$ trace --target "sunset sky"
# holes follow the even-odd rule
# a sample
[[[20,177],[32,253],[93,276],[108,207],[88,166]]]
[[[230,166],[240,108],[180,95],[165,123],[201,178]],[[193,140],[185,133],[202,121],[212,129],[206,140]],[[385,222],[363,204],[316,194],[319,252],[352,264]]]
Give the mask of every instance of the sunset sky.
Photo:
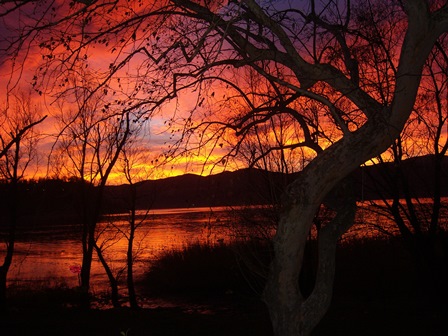
[[[167,104],[157,113],[152,116],[146,124],[137,144],[145,154],[144,156],[148,163],[138,163],[136,170],[142,173],[142,178],[158,178],[190,173],[206,175],[220,172],[225,169],[232,170],[242,166],[228,162],[224,165],[219,163],[223,155],[227,153],[227,148],[217,147],[211,156],[207,149],[195,150],[177,157],[172,157],[167,160],[164,159],[164,154],[170,152],[170,147],[180,138],[181,134],[172,133],[172,129],[167,126],[168,119],[172,118],[174,109],[176,113],[176,119],[181,120],[184,114],[188,115],[197,103],[198,96],[193,92],[185,92]],[[53,92],[47,92],[40,95],[34,91],[32,85],[34,76],[39,75],[38,68],[45,63],[44,50],[38,46],[39,39],[26,41],[27,45],[14,57],[14,62],[3,53],[0,55],[4,58],[0,63],[0,85],[2,105],[7,103],[7,92],[31,92],[34,106],[41,111],[41,115],[48,115],[47,119],[37,128],[44,135],[39,144],[40,159],[38,168],[29,166],[26,176],[33,178],[52,176],[51,167],[48,163],[48,155],[54,148],[55,140],[58,133],[57,117],[61,112]],[[113,47],[106,47],[102,45],[96,45],[87,49],[89,69],[103,71],[106,65],[115,61],[116,54],[112,51]],[[19,30],[26,26],[28,19],[17,14],[17,21],[10,15],[0,21],[0,48],[4,48],[7,44],[5,41],[16,37]],[[110,183],[123,183],[122,173],[115,171],[110,178]],[[127,68],[126,72],[137,72],[138,69]],[[66,102],[63,108],[72,108]],[[53,83],[47,83],[49,89]],[[178,153],[182,152],[181,148]]]
[[[0,0],[0,242],[0,312],[1,332],[20,335],[45,334],[50,326],[54,334],[166,334],[176,330],[212,335],[225,324],[222,334],[304,335],[331,330],[359,313],[360,323],[348,328],[355,334],[368,323],[389,319],[381,330],[429,331],[439,331],[440,305],[448,277],[439,270],[448,260],[439,250],[447,249],[448,61],[448,1],[419,0]],[[423,312],[426,317],[417,330],[408,317]],[[385,294],[366,307],[366,287],[370,294]],[[209,175],[225,172],[215,177],[188,176],[152,181],[184,174]],[[392,302],[398,311],[378,309]],[[395,254],[385,266],[382,258]],[[342,272],[335,271],[342,260]]]
[[[206,121],[212,107],[215,111],[215,117],[222,120],[226,117],[239,115],[247,106],[235,99],[228,98],[232,93],[224,85],[209,87],[205,83],[199,91],[197,86],[192,86],[166,102],[150,116],[138,141],[138,145],[145,158],[138,166],[143,178],[157,178],[188,173],[203,174],[218,173],[225,169],[231,170],[247,166],[247,162],[238,159],[221,161],[223,157],[232,150],[232,135],[222,134],[223,140],[211,141],[200,149],[194,147],[199,140],[197,135],[191,136],[188,148],[192,151],[184,152],[185,143],[181,144],[176,152],[182,156],[171,157],[172,146],[180,139],[185,122],[194,110],[195,122]],[[38,169],[30,167],[27,172],[28,177],[44,177],[48,173],[50,177],[55,174],[48,167],[53,168],[52,163],[48,164],[48,155],[54,147],[55,137],[58,133],[57,119],[61,112],[60,104],[61,100],[56,100],[55,95],[62,92],[61,85],[65,76],[58,67],[50,68],[55,73],[42,75],[46,66],[51,65],[49,55],[53,57],[48,48],[41,45],[47,36],[29,36],[17,55],[6,55],[4,49],[8,41],[15,38],[32,22],[28,15],[31,9],[26,7],[23,11],[4,17],[0,21],[0,47],[2,60],[0,64],[0,88],[2,93],[1,102],[7,101],[7,92],[21,90],[25,92],[31,90],[33,102],[41,112],[49,117],[38,128],[44,136],[39,145],[40,160]],[[137,34],[124,30],[120,36],[109,35],[107,42],[89,44],[80,49],[80,65],[83,61],[86,70],[100,82],[108,72],[110,64],[117,64],[132,51],[152,43],[170,44],[163,40],[163,31],[147,32],[143,28]],[[169,78],[157,78],[158,74],[142,54],[138,54],[124,67],[120,69],[106,86],[110,93],[103,99],[122,99],[124,102],[136,87],[145,81],[140,78],[153,79],[161,88],[166,80],[170,85]],[[314,130],[325,134],[319,141],[321,146],[325,148],[342,135],[326,112],[319,111],[318,127]],[[116,10],[103,18],[95,17],[82,28],[89,32],[96,32],[102,29],[104,22],[123,20],[126,16],[125,11]],[[292,145],[302,137],[294,127],[285,127],[281,141],[282,145]],[[227,78],[238,81],[241,87],[252,85],[260,87],[264,85],[261,81],[252,82],[249,73],[244,74],[248,78],[243,78],[240,71],[234,79],[230,74],[226,74]],[[304,166],[299,157],[305,155],[305,159],[314,156],[313,150],[303,149],[290,155],[291,165]],[[358,117],[354,109],[348,118],[354,118],[347,124],[354,130],[363,123],[362,116]],[[56,0],[55,16],[62,18],[66,2]],[[110,179],[110,183],[122,183],[121,173],[115,170]],[[268,129],[263,141],[268,142],[278,141],[271,128],[270,135]],[[70,32],[75,31],[83,25],[76,21],[72,26],[60,26]],[[63,110],[73,109],[75,105],[70,99],[65,99]],[[32,90],[32,84],[36,82],[36,75],[40,86],[37,91],[42,91],[41,96]],[[75,47],[84,41],[75,41],[80,37],[74,33],[71,44]],[[139,91],[135,99],[146,98],[144,91]],[[262,98],[253,96],[255,103],[262,102]],[[63,32],[56,31],[54,36],[64,37]],[[117,95],[111,98],[110,91],[117,91]],[[170,66],[176,69],[177,63],[173,60]],[[134,11],[145,11],[136,5]],[[60,51],[60,46],[53,55]],[[303,105],[305,111],[309,106]],[[166,153],[169,159],[165,162]],[[189,67],[194,68],[193,62]],[[79,3],[74,6],[83,6]]]

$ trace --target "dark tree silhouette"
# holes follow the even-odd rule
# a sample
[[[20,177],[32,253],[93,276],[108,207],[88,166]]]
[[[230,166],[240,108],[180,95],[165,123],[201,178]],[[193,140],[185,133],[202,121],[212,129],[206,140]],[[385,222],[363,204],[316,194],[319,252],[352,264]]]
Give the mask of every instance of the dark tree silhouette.
[[[360,165],[385,151],[400,134],[413,110],[424,66],[437,41],[448,29],[448,5],[435,1],[414,0],[402,1],[364,0],[353,5],[351,1],[296,2],[210,1],[167,0],[151,3],[140,1],[83,1],[64,3],[57,8],[43,6],[28,14],[32,16],[44,15],[45,20],[37,20],[20,35],[20,41],[39,40],[43,61],[33,86],[43,94],[60,90],[68,85],[67,78],[82,66],[102,68],[96,74],[96,88],[91,92],[101,92],[112,97],[111,103],[126,111],[139,109],[150,115],[165,105],[174,112],[169,122],[173,127],[174,138],[189,139],[189,145],[197,150],[206,150],[212,146],[217,149],[229,145],[229,157],[236,154],[239,148],[230,146],[232,137],[251,136],[253,130],[282,114],[290,116],[298,126],[300,140],[287,146],[311,148],[312,159],[289,186],[284,194],[277,232],[274,241],[274,257],[264,295],[276,335],[309,335],[326,312],[331,301],[333,279],[335,270],[334,255],[337,240],[353,223],[356,207],[350,175]],[[306,242],[317,211],[324,201],[335,210],[335,217],[320,229],[318,239],[318,264],[315,285],[310,295],[304,295],[298,280],[301,271]],[[240,78],[247,70],[256,72],[265,80],[254,93]],[[196,99],[190,115],[185,116],[177,109],[187,91]],[[95,54],[102,52],[102,64],[94,64]],[[373,17],[369,11],[373,7],[380,8]],[[271,96],[276,93],[274,100],[256,99]],[[8,9],[18,5],[10,3]]]
[[[447,125],[448,112],[447,107],[447,75],[445,70],[448,64],[448,58],[446,52],[446,35],[437,42],[435,47],[430,54],[424,68],[424,76],[414,110],[399,138],[395,140],[390,149],[377,159],[382,164],[389,161],[394,162],[384,173],[376,191],[381,199],[381,203],[373,202],[372,207],[392,217],[400,234],[414,257],[418,272],[419,285],[423,296],[431,296],[442,300],[447,294],[444,284],[447,280],[448,272],[446,257],[448,249],[447,224],[443,214],[447,210],[442,201],[443,180],[446,180],[446,155],[448,148],[448,141],[443,131]],[[424,159],[416,159],[424,153]]]
[[[82,246],[83,256],[81,274],[81,286],[84,295],[83,304],[89,306],[90,275],[93,253],[96,252],[107,274],[111,287],[112,302],[114,306],[119,306],[118,283],[102,252],[102,248],[97,244],[98,238],[97,225],[101,217],[105,186],[114,167],[130,135],[132,127],[131,123],[132,113],[113,110],[101,113],[105,103],[99,94],[93,94],[86,77],[81,77],[73,80],[83,82],[78,87],[75,83],[76,90],[66,99],[74,99],[74,104],[68,107],[62,106],[59,117],[60,130],[53,157],[59,168],[59,174],[76,177],[79,182],[79,201],[82,226]]]
[[[5,232],[5,243],[6,249],[3,263],[0,267],[0,308],[6,308],[7,280],[7,275],[13,260],[17,229],[20,215],[20,207],[21,201],[19,195],[18,184],[23,178],[26,171],[30,169],[29,165],[36,159],[36,148],[39,137],[39,133],[34,130],[35,126],[43,122],[46,118],[40,116],[41,111],[31,104],[31,95],[23,93],[11,95],[9,104],[5,104],[0,111],[0,177],[7,185],[7,205],[8,213],[6,217],[6,222],[4,226]]]

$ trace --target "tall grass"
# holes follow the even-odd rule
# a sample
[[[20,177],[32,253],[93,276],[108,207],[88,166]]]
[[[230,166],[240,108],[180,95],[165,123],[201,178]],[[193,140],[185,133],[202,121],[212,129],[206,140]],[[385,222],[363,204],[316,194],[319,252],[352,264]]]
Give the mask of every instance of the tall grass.
[[[67,307],[74,307],[79,305],[81,298],[81,292],[76,288],[71,288],[65,283],[63,279],[30,279],[27,281],[22,281],[19,283],[10,283],[8,287],[8,302],[10,307],[14,307],[20,309],[43,309]]]
[[[247,242],[242,242],[207,244],[197,242],[185,246],[179,250],[166,251],[159,259],[149,265],[148,271],[140,284],[146,293],[152,296],[171,294],[175,295],[206,294],[221,294],[238,292],[249,293],[253,291],[256,278],[261,276],[251,272],[245,259],[250,247]]]
[[[206,244],[196,243],[185,246],[179,250],[168,251],[150,265],[140,284],[146,294],[153,296],[159,296],[183,294],[201,294],[238,292],[261,295],[264,286],[272,254],[271,247],[266,241],[256,240],[249,240],[225,244]],[[362,293],[369,296],[382,295],[397,295],[404,292],[410,292],[414,290],[415,271],[412,262],[411,257],[399,238],[388,239],[369,239],[355,240],[338,245],[336,261],[335,295],[356,296]],[[307,252],[300,283],[305,295],[309,294],[313,289],[316,254],[316,243],[312,241]]]

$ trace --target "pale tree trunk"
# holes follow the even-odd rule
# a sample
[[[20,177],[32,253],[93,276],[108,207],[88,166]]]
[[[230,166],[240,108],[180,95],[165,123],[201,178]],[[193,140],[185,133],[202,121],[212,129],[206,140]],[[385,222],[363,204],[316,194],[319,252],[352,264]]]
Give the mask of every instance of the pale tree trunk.
[[[392,140],[395,129],[377,119],[376,121],[366,125],[362,132],[352,134],[349,138],[341,140],[323,152],[306,167],[295,181],[288,186],[283,205],[283,212],[280,217],[278,228],[274,241],[274,257],[265,293],[265,298],[271,317],[275,336],[308,336],[328,309],[331,300],[334,271],[334,252],[338,238],[352,225],[356,206],[353,199],[344,185],[350,181],[341,182],[348,176],[362,163],[379,152],[386,150]],[[299,287],[299,277],[301,270],[306,242],[319,206],[324,203],[325,198],[333,195],[344,195],[340,204],[336,203],[335,209],[337,214],[332,222],[320,230],[318,245],[318,261],[315,287],[309,298],[304,298]]]
[[[330,205],[336,212],[336,216],[327,224],[320,229],[318,235],[318,268],[316,276],[315,286],[311,294],[303,303],[304,319],[306,322],[304,328],[305,334],[309,334],[323,317],[326,313],[330,305],[332,297],[334,277],[336,268],[335,261],[337,243],[340,238],[354,223],[355,215],[357,207],[356,204],[356,198],[353,180],[349,178],[335,191],[336,203]]]
[[[352,181],[348,179],[333,192],[334,198],[330,205],[336,212],[335,217],[320,229],[318,235],[318,266],[314,288],[309,297],[305,298],[300,289],[298,279],[302,267],[297,267],[297,257],[303,258],[304,248],[307,241],[308,233],[304,231],[297,233],[301,241],[287,240],[286,249],[281,247],[285,244],[279,244],[277,239],[275,247],[276,256],[282,256],[282,258],[276,258],[272,266],[271,276],[264,294],[269,307],[274,330],[276,335],[309,335],[328,310],[331,302],[335,269],[335,256],[337,241],[345,231],[353,225],[356,211],[356,203]],[[310,215],[306,217],[297,217],[294,212],[289,217],[297,228],[302,220],[312,221],[315,213],[310,210]],[[296,257],[291,253],[293,245],[296,250]]]
[[[334,248],[336,234],[325,233],[319,245],[319,263],[315,288],[309,298],[305,299],[299,289],[299,277],[302,266],[306,240],[311,228],[315,214],[329,192],[341,181],[367,160],[384,152],[399,135],[412,111],[415,101],[424,63],[436,40],[441,33],[448,29],[448,14],[445,8],[438,13],[439,17],[435,19],[429,15],[426,3],[422,1],[407,1],[405,7],[408,17],[408,29],[403,42],[396,79],[393,101],[389,106],[382,105],[356,90],[348,91],[341,76],[336,72],[332,75],[331,69],[326,75],[326,82],[341,92],[345,92],[368,117],[368,121],[356,131],[349,133],[317,155],[315,159],[306,166],[297,179],[289,185],[284,196],[283,208],[274,242],[274,256],[269,277],[265,291],[265,299],[271,316],[275,336],[294,336],[309,335],[328,307],[328,303],[331,297],[332,277],[328,267],[333,268],[335,263],[328,257]],[[349,222],[351,217],[351,206],[347,205],[338,209],[338,218],[333,227],[345,221]],[[324,64],[313,73],[318,77],[327,70]],[[343,224],[340,230],[345,230]],[[311,67],[310,71],[316,70]]]

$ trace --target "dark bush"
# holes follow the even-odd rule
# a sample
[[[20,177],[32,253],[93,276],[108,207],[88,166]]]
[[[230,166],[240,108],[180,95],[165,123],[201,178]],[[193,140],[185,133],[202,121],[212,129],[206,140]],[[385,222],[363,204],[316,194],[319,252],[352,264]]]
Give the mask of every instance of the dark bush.
[[[178,295],[201,294],[220,294],[238,292],[253,293],[255,278],[259,276],[251,272],[248,259],[254,257],[248,254],[250,245],[246,242],[228,244],[206,244],[196,243],[186,246],[182,250],[168,251],[150,265],[148,271],[141,284],[149,295],[154,296],[170,294]]]

